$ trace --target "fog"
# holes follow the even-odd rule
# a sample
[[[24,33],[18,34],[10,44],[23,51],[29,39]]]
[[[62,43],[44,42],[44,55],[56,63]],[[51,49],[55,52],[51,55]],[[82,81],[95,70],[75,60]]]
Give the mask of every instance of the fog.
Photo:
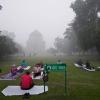
[[[70,7],[71,2],[75,0],[0,0],[0,3],[3,7],[1,11],[0,12],[0,30],[6,30],[10,32],[14,32],[15,36],[16,36],[15,39],[17,42],[25,46],[30,34],[35,30],[37,30],[41,32],[45,41],[46,41],[46,48],[52,47],[53,45],[54,40],[57,36],[62,37],[63,37],[63,33],[64,33],[69,23],[71,22],[75,15]]]

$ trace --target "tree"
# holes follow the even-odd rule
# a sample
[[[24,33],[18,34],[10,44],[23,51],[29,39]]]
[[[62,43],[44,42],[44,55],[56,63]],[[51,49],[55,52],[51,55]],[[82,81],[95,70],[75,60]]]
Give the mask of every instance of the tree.
[[[1,35],[7,36],[8,37],[12,39],[16,38],[15,37],[15,36],[14,32],[8,32],[7,30],[3,30],[1,33]]]
[[[72,25],[76,35],[78,39],[78,43],[81,48],[85,51],[90,50],[88,49],[96,48],[99,53],[100,53],[100,28],[99,30],[100,24],[100,18],[98,18],[98,15],[97,15],[100,10],[100,0],[76,0],[71,6],[71,7],[75,13],[76,15],[75,19]]]
[[[35,31],[31,33],[27,42],[27,49],[28,53],[33,55],[36,54],[40,54],[44,52],[45,50],[45,43],[43,39],[43,37],[41,33],[39,31],[35,30]]]
[[[2,9],[2,5],[0,5],[0,11]]]
[[[19,43],[15,43],[15,46],[17,50],[16,55],[23,56],[24,55],[25,57],[25,51],[24,47],[22,47]]]
[[[55,40],[55,44],[54,42],[55,47],[59,53],[73,54],[72,53],[73,51],[74,53],[77,47],[77,40],[74,33],[73,29],[70,27],[69,28],[68,27],[64,33],[64,38],[59,38],[58,36]]]
[[[60,52],[58,53],[62,52],[63,46],[63,39],[58,37],[56,38],[55,39],[54,45],[57,50],[57,52]]]
[[[14,33],[10,33],[7,31],[0,31],[0,58],[2,58],[2,57],[11,55],[19,51],[17,49],[16,47],[16,43],[13,41],[13,37],[11,36],[14,36]],[[1,11],[2,7],[0,4],[0,9]],[[4,35],[4,33],[5,33],[5,34]]]
[[[15,42],[13,41],[14,40],[9,37],[2,34],[1,33],[3,32],[0,32],[0,58],[2,58],[2,57],[11,55],[17,52],[17,48],[15,46]]]
[[[65,49],[66,51],[64,52],[72,54],[72,52],[79,52],[79,48],[80,49],[78,45],[77,44],[77,38],[73,29],[70,25],[71,25],[71,23],[64,33],[64,37],[65,45]]]
[[[55,48],[50,48],[46,51],[49,53],[53,55],[56,55],[57,51]]]

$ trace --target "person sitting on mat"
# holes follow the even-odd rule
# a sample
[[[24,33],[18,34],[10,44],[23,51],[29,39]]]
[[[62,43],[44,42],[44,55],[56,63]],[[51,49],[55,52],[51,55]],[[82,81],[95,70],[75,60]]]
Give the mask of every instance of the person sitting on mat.
[[[57,64],[62,64],[62,61],[59,59],[57,62]]]
[[[13,76],[17,74],[17,69],[15,64],[13,64],[11,70],[11,76]]]
[[[28,66],[27,62],[25,61],[27,60],[22,60],[21,64],[19,65],[24,68]]]
[[[31,89],[34,85],[32,78],[30,75],[30,72],[28,71],[23,75],[22,74],[21,79],[20,86],[22,90],[27,90]]]
[[[92,69],[90,62],[87,60],[86,63],[87,64],[85,64],[87,69]]]
[[[35,65],[37,65],[42,68],[43,68],[43,62],[41,60],[40,62]]]
[[[77,62],[78,65],[82,66],[83,64],[82,60],[80,58]]]
[[[22,73],[24,71],[24,67],[25,69],[28,65],[26,61],[27,60],[22,60],[22,62],[21,62],[19,67],[17,68],[19,73]]]
[[[33,68],[34,77],[42,75],[41,74],[41,68],[40,64],[36,64]]]

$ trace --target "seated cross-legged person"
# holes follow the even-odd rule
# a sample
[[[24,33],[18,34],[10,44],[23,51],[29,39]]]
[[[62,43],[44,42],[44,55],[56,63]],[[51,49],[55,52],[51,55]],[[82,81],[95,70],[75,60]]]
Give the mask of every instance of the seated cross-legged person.
[[[78,65],[82,66],[83,64],[82,60],[80,58],[77,62]]]
[[[17,68],[19,73],[22,73],[24,71],[24,67],[25,69],[28,65],[26,61],[27,60],[22,60],[22,62],[21,62],[19,67]]]
[[[92,69],[91,65],[89,61],[86,61],[86,68],[88,69]]]
[[[30,75],[30,72],[27,71],[26,74],[22,75],[21,78],[20,86],[22,90],[26,90],[31,89],[34,85],[32,78]]]
[[[15,63],[13,66],[12,64],[11,72],[11,76],[13,76],[17,74],[17,69]]]
[[[59,59],[57,62],[57,64],[62,64],[62,61]]]
[[[21,64],[19,65],[24,68],[28,66],[27,62],[25,61],[27,60],[22,60]]]
[[[33,69],[34,77],[42,75],[41,74],[41,66],[38,64],[36,64]]]
[[[43,62],[42,61],[37,64],[37,65],[41,67],[42,69],[43,67]]]

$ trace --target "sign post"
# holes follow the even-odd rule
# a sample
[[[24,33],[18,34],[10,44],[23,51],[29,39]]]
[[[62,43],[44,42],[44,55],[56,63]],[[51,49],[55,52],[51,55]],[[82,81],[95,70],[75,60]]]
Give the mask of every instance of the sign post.
[[[67,78],[66,80],[67,76],[66,78],[67,74],[66,67],[68,65],[64,64],[45,64],[44,68],[44,72],[48,72],[47,73],[52,71],[55,72],[64,72],[65,78],[65,95],[67,92],[67,85],[66,87],[67,83]],[[44,83],[44,93],[45,91],[45,81]],[[45,75],[45,74],[44,73],[44,75]]]

